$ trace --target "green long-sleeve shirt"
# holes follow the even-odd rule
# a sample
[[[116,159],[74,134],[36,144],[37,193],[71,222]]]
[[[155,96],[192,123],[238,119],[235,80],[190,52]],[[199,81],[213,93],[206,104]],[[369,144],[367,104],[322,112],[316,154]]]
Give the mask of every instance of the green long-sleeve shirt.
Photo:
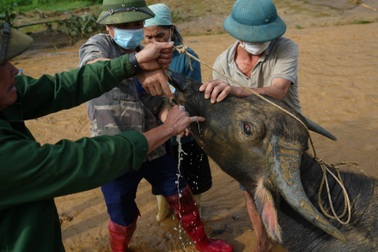
[[[82,68],[58,74],[53,77],[45,75],[38,79],[34,79],[26,76],[17,76],[18,99],[16,103],[0,112],[0,251],[37,251],[50,252],[64,251],[59,220],[54,201],[54,197],[91,189],[97,187],[114,179],[128,170],[136,170],[140,167],[146,156],[148,147],[147,142],[143,135],[137,132],[127,132],[114,136],[103,136],[92,138],[83,138],[76,141],[62,140],[55,144],[38,144],[25,126],[24,120],[37,118],[61,110],[71,108],[98,96],[111,89],[124,78],[132,76],[133,72],[126,55],[113,60],[84,66]]]

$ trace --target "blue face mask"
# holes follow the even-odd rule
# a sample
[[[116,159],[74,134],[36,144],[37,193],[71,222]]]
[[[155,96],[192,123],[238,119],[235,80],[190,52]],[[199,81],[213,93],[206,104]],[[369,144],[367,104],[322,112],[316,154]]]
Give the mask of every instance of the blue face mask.
[[[116,44],[125,49],[132,50],[130,49],[135,49],[141,42],[144,37],[144,30],[143,28],[139,29],[121,29],[113,27],[114,33],[114,40]]]

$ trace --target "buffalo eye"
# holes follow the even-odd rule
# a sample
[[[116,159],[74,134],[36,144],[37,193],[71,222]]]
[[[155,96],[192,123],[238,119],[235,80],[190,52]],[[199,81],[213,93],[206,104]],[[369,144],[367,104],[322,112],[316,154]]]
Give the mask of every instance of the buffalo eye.
[[[253,121],[241,121],[240,126],[242,129],[241,128],[241,132],[244,136],[248,137],[248,141],[258,142],[262,140],[266,135],[266,131],[265,124],[257,120]]]

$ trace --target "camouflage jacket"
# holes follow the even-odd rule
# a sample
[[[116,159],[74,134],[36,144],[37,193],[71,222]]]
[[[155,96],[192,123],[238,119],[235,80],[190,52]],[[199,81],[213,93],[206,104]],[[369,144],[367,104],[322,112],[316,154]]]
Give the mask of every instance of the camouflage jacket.
[[[118,86],[103,95],[88,102],[87,105],[88,116],[91,124],[91,136],[106,135],[115,135],[121,132],[132,130],[140,132],[144,132],[156,127],[159,123],[157,116],[161,109],[167,106],[162,97],[154,97],[147,94],[141,86],[136,77],[122,80]],[[91,37],[80,49],[80,66],[92,60],[99,58],[119,58],[123,53],[118,49],[113,40],[108,34],[98,34]],[[148,160],[152,160],[165,154],[164,144],[154,151],[148,155]]]

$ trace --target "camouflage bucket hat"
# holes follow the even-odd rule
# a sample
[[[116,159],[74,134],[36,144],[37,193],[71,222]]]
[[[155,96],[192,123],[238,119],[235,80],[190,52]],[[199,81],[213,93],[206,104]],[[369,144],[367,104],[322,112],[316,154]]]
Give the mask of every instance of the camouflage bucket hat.
[[[283,20],[279,17],[275,6],[271,0],[237,0],[235,3],[231,13],[224,21],[224,27],[227,32],[236,39],[248,42],[264,42],[273,40],[283,35],[286,30],[286,25]]]
[[[97,21],[97,23],[106,25],[115,24],[119,24],[132,22],[143,21],[150,18],[154,17],[155,15],[147,6],[145,0],[104,0],[102,5],[101,12]]]
[[[1,36],[0,39],[0,64],[1,64],[11,59],[20,54],[24,51],[30,46],[33,41],[33,39],[27,35],[13,28],[10,28],[10,26],[7,22],[0,21]]]

